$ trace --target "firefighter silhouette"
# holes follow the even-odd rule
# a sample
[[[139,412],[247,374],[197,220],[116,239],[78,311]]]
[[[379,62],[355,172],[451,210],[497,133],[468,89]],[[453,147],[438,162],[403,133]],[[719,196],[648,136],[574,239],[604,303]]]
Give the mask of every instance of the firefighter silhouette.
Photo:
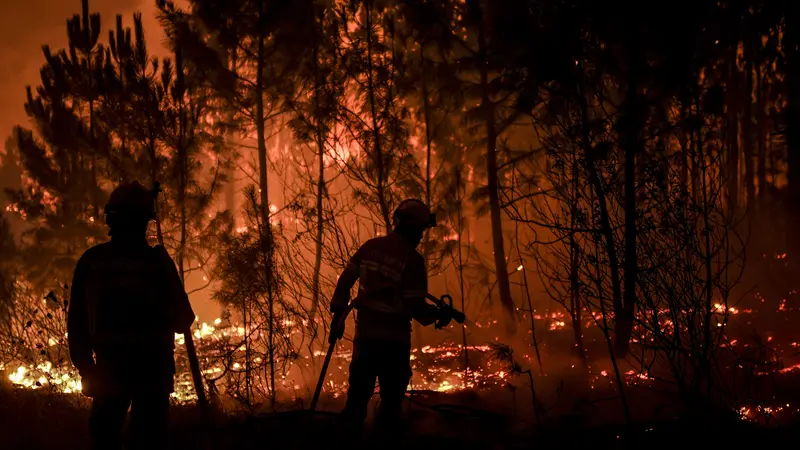
[[[194,320],[194,315],[174,264],[163,246],[150,247],[146,239],[148,223],[155,218],[154,193],[136,181],[116,187],[104,209],[106,222],[109,228],[110,241],[90,248],[79,259],[74,273],[68,317],[68,339],[71,358],[82,379],[82,392],[93,399],[90,414],[90,429],[93,449],[117,449],[122,447],[122,429],[130,407],[131,412],[130,431],[132,448],[157,449],[167,447],[170,395],[174,390],[174,333],[188,328]]]
[[[403,398],[410,379],[411,323],[412,319],[426,326],[441,320],[449,320],[441,310],[425,302],[427,291],[427,273],[423,256],[416,251],[426,229],[435,226],[435,219],[427,205],[420,200],[408,199],[399,204],[393,215],[393,232],[385,236],[372,239],[363,244],[352,257],[339,279],[331,304],[334,324],[338,324],[349,303],[350,289],[359,281],[358,294],[352,305],[356,311],[356,325],[353,354],[349,370],[349,384],[344,416],[361,422],[366,417],[368,404],[374,392],[376,377],[379,383],[381,401],[377,421],[382,422],[393,422],[401,416]],[[332,342],[341,337],[344,327],[333,327],[328,341]]]

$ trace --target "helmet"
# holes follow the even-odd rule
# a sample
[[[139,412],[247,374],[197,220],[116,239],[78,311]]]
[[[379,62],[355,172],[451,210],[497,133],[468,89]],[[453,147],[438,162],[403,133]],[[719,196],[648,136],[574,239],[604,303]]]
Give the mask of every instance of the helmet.
[[[425,229],[436,226],[435,215],[431,213],[430,209],[423,201],[416,199],[407,199],[400,203],[393,213],[393,226],[396,227],[399,225],[409,226],[414,228]]]
[[[131,181],[133,182],[120,184],[111,194],[109,199],[104,209],[106,216],[118,214],[150,220],[155,218],[155,200],[152,191],[145,188],[142,184],[137,181]]]

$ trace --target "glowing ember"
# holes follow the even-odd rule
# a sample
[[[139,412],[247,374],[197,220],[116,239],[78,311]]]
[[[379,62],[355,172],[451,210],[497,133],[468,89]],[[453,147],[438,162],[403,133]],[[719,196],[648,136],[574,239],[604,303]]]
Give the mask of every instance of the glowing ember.
[[[518,373],[510,372],[508,366],[492,360],[490,345],[468,345],[470,368],[464,371],[464,349],[454,341],[412,349],[410,359],[414,372],[408,389],[450,393],[467,389],[488,390],[515,385],[520,381]],[[246,372],[245,328],[226,319],[217,318],[210,323],[198,323],[192,332],[201,362],[201,372],[207,380],[215,380],[214,386],[221,395],[234,395]],[[50,361],[31,364],[17,361],[0,366],[12,384],[24,389],[47,389],[52,392],[75,393],[82,391],[81,380],[69,362],[59,366]],[[281,367],[277,382],[279,391],[294,398],[310,394],[307,380],[316,376],[325,354],[325,349],[318,349],[292,360],[280,361]],[[346,393],[349,362],[352,358],[352,344],[342,343],[333,353],[325,393],[334,398],[340,398]],[[175,403],[194,402],[196,398],[185,354],[185,341],[183,335],[175,335],[177,372],[175,379],[175,392],[171,395]],[[587,375],[592,387],[616,389],[616,377],[612,368],[607,367],[589,369]],[[549,331],[559,333],[572,324],[565,312],[549,311],[545,314],[534,313],[534,318],[547,322]],[[623,374],[623,382],[628,385],[650,385],[657,381],[648,371],[629,370]],[[753,420],[760,415],[781,410],[781,406],[749,405],[737,411],[742,418]],[[281,325],[287,333],[300,335],[307,326],[307,321],[283,319]],[[537,366],[536,359],[532,351],[525,350],[520,356],[520,363],[527,365],[524,370]],[[665,310],[657,319],[664,332],[673,333],[674,325]],[[713,305],[715,314],[740,314],[739,309],[719,303]],[[587,326],[596,326],[603,319],[596,313],[587,311],[588,320],[583,319]],[[60,348],[66,341],[65,336],[44,339],[51,348]],[[800,371],[800,363],[779,369],[777,373],[788,374]],[[250,355],[251,364],[263,365],[265,360],[262,353]],[[485,330],[499,325],[496,320],[489,320],[475,324]],[[652,340],[645,329],[634,334],[642,341]],[[213,348],[226,348],[223,358],[217,356]],[[721,344],[727,347],[738,345],[736,338]],[[258,374],[256,383],[266,383]],[[771,335],[764,338],[769,343]],[[502,343],[500,336],[494,339]],[[790,343],[795,349],[798,343]],[[745,314],[753,311],[743,310]]]

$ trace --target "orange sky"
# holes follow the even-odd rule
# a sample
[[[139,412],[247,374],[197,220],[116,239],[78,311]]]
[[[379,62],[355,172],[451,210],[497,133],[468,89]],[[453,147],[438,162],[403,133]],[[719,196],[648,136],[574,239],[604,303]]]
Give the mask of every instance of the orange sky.
[[[11,133],[13,126],[26,123],[27,119],[24,112],[25,90],[27,85],[37,86],[39,80],[39,70],[44,61],[41,48],[46,43],[56,50],[67,45],[66,28],[66,20],[81,9],[81,0],[27,0],[23,1],[1,0],[0,5],[0,59],[4,66],[0,73],[0,147]],[[116,14],[122,14],[126,24],[132,24],[132,12],[141,10],[151,53],[165,53],[162,46],[163,38],[155,16],[155,0],[90,0],[91,11],[101,13],[101,39],[105,39],[108,30],[114,27]],[[5,180],[0,180],[0,185],[4,185]]]

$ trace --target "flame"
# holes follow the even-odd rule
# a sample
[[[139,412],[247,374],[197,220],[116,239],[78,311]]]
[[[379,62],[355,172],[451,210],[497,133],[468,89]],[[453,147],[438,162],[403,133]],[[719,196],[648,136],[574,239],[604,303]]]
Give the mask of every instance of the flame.
[[[730,314],[737,314],[740,312],[737,308],[733,307],[728,307],[725,305],[719,303],[715,303],[713,307],[713,312],[719,314],[725,314],[726,312]]]
[[[518,374],[509,372],[508,367],[487,357],[492,350],[489,345],[470,345],[465,349],[455,341],[413,348],[409,359],[415,372],[408,388],[450,393],[468,389],[486,390],[514,384]],[[214,342],[232,343],[231,359],[227,362],[201,355],[201,372],[208,378],[222,380],[216,385],[221,393],[225,393],[230,381],[243,375],[246,362],[242,338],[245,334],[245,327],[217,317],[210,323],[199,323],[192,331],[199,352]],[[63,393],[79,393],[82,388],[81,379],[70,364],[59,366],[49,361],[36,364],[0,365],[0,370],[6,370],[11,383],[23,389],[39,389],[44,387]],[[347,391],[348,366],[353,356],[349,345],[341,345],[333,352],[326,392],[336,399],[342,397]],[[323,349],[314,351],[286,364],[289,368],[279,375],[279,389],[296,397],[304,392],[301,384],[289,370],[317,370],[326,353]],[[175,392],[171,396],[176,403],[187,403],[197,400],[188,367],[179,367],[175,382]],[[588,376],[592,387],[616,385],[616,376],[612,368],[593,368]],[[738,412],[744,419],[753,420],[759,415],[780,410],[780,405],[747,405]],[[549,321],[550,330],[557,332],[566,326],[566,315],[562,312],[551,312],[533,315],[536,319]],[[655,378],[649,373],[630,370],[621,375],[624,383],[630,385],[655,382]],[[307,321],[283,319],[281,323],[289,333],[302,333]],[[177,360],[183,360],[185,340],[183,335],[175,334]],[[739,309],[715,303],[714,312],[720,314],[739,314]],[[464,350],[470,353],[469,359],[472,364],[481,366],[463,369]],[[778,373],[794,373],[800,370],[800,363],[781,369]],[[535,364],[532,356],[523,353],[520,364]],[[48,342],[52,345],[63,345],[64,340],[53,338]],[[488,320],[483,327],[497,326],[497,320]],[[256,364],[263,364],[262,356],[256,356],[251,360]],[[672,322],[665,318],[661,321],[667,327],[673,327]],[[737,341],[733,338],[726,345],[736,345]],[[649,338],[637,333],[644,341]]]

